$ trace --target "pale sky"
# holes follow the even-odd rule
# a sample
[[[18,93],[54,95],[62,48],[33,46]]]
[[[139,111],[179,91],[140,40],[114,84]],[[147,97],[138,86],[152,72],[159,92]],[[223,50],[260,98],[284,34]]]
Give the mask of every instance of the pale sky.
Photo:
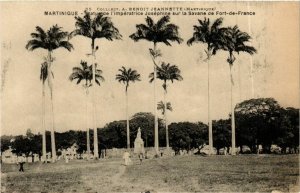
[[[247,3],[205,2],[184,3],[180,2],[149,3],[141,2],[99,2],[95,3],[85,2],[78,3],[70,2],[22,2],[15,3],[7,2],[1,2],[0,12],[1,64],[1,135],[8,134],[24,134],[29,127],[35,133],[41,131],[41,91],[42,85],[39,79],[40,65],[48,51],[39,49],[32,52],[24,48],[36,26],[39,26],[46,30],[56,23],[66,31],[71,32],[74,28],[75,20],[73,16],[45,16],[43,11],[77,11],[81,14],[85,8],[90,7],[94,9],[106,7],[111,8],[148,7],[186,7],[213,8],[217,11],[248,11]],[[251,60],[254,65],[254,86],[255,97],[273,97],[283,106],[299,107],[299,2],[280,3],[276,2],[252,2],[249,7],[249,11],[255,11],[255,16],[224,16],[223,27],[237,24],[242,31],[247,31],[253,38],[250,44],[258,50],[257,54],[250,56],[243,53],[237,55],[233,70],[234,78],[234,103],[251,98],[251,85],[250,72]],[[148,75],[154,69],[148,50],[154,45],[145,41],[135,42],[127,37],[136,31],[135,24],[145,23],[145,15],[142,16],[111,16],[115,25],[123,36],[123,40],[118,41],[96,40],[100,50],[96,53],[97,61],[104,73],[105,82],[96,89],[96,98],[97,126],[101,127],[113,120],[125,120],[125,87],[114,79],[120,66],[130,67],[137,70],[141,75],[142,81],[129,85],[129,115],[139,112],[153,112],[153,84],[149,83]],[[169,84],[167,97],[173,107],[173,112],[168,113],[169,122],[189,121],[193,122],[198,121],[207,122],[207,66],[204,60],[204,45],[199,43],[189,47],[185,43],[193,34],[193,25],[198,24],[198,19],[204,19],[204,16],[180,16],[171,16],[171,22],[179,26],[179,33],[184,40],[182,44],[173,43],[172,47],[161,44],[157,45],[163,55],[161,60],[178,66],[182,72],[183,81]],[[71,52],[62,49],[54,50],[54,56],[56,60],[53,65],[54,78],[54,99],[55,127],[56,131],[77,130],[85,128],[85,111],[86,97],[82,86],[68,80],[72,67],[79,66],[81,60],[89,60],[86,54],[91,52],[91,40],[83,37],[74,37],[71,41],[75,49]],[[211,113],[212,119],[228,118],[230,110],[230,87],[229,66],[226,61],[228,53],[221,51],[210,60],[211,70],[210,78],[211,94]],[[158,80],[157,95],[157,101],[163,100],[162,82]],[[50,127],[50,109],[48,104],[46,111],[47,123]],[[213,20],[221,16],[213,15],[208,17]],[[238,66],[240,66],[240,75],[241,85],[239,83]],[[151,16],[156,21],[162,16]]]

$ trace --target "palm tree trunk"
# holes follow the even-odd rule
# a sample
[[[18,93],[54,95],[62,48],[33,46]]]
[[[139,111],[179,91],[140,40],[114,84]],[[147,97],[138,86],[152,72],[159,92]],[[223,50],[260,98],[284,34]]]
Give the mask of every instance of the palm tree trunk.
[[[126,97],[126,121],[127,135],[127,149],[130,150],[130,135],[129,124],[128,109],[128,99],[127,86],[126,89],[126,93],[125,91]]]
[[[55,162],[56,160],[56,154],[55,139],[54,126],[55,128],[54,119],[54,113],[53,96],[53,80],[51,68],[52,66],[52,60],[51,53],[49,50],[49,58],[48,75],[48,85],[50,90],[51,108],[51,144],[52,158],[52,162]]]
[[[92,90],[93,90],[92,94],[93,106],[93,119],[94,137],[94,158],[97,159],[99,158],[98,147],[98,138],[96,122],[96,113],[95,100],[96,78],[95,76],[96,72],[95,57],[94,40],[93,38],[92,43],[92,55],[93,79],[93,86]]]
[[[238,74],[239,88],[239,101],[237,102],[241,102],[242,98],[242,94],[241,83],[241,69],[239,64],[238,67]]]
[[[167,114],[167,101],[166,103],[167,99],[166,101],[167,93],[167,88],[166,89],[165,87],[164,94],[164,109],[165,107],[164,112],[165,125],[166,131],[166,148],[169,149],[169,140],[168,129]],[[165,84],[166,88],[167,86],[165,82]]]
[[[231,121],[232,137],[232,149],[231,153],[232,155],[236,155],[235,146],[236,146],[235,131],[235,117],[234,113],[233,96],[233,81],[232,70],[232,66],[230,63],[229,67],[230,65],[230,70],[231,86]]]
[[[54,126],[55,128],[54,123],[54,110],[53,99],[51,96],[51,112],[52,122],[51,120],[52,124],[51,137],[51,141],[52,157],[52,162],[55,162],[56,160],[56,150],[55,139],[55,135],[54,131],[55,133]]]
[[[241,94],[242,96],[241,81],[241,69],[239,64],[238,67],[238,79],[239,93],[239,98],[238,102],[241,102],[242,98]],[[235,5],[235,10],[238,11],[237,2],[236,0]],[[238,23],[238,16],[236,15],[235,17],[236,21],[234,22]]]
[[[253,64],[252,57],[250,56],[251,70],[250,68],[251,73],[250,71],[251,81],[251,98],[254,98],[255,97],[254,84],[254,80],[253,73],[254,75],[253,68]]]
[[[89,133],[88,120],[88,101],[87,99],[86,101],[86,122],[87,136],[87,150],[88,158],[89,160],[90,150],[90,137]],[[88,90],[86,87],[86,98],[88,99]]]
[[[45,118],[45,84],[43,81],[42,86],[42,128],[43,126],[42,131],[42,154],[44,162],[46,163],[46,135]]]
[[[251,70],[250,68],[251,73],[250,71],[251,81],[251,96],[253,99],[255,94],[254,91],[255,93],[254,88],[254,81],[253,72],[254,74],[253,69],[253,60],[251,56],[250,57],[250,66]],[[250,35],[251,32],[251,18],[248,14],[248,31]],[[251,3],[247,2],[247,9],[249,13],[250,10],[250,4]],[[251,45],[251,42],[250,43]]]
[[[208,93],[207,91],[208,97],[208,118],[209,134],[209,146],[210,152],[209,150],[209,155],[212,155],[213,151],[213,138],[212,125],[212,121],[210,115],[210,67],[209,63],[210,57],[209,52],[207,49],[208,56],[207,61],[208,77]]]
[[[154,140],[155,142],[155,146],[154,144],[155,148],[156,154],[159,155],[159,149],[158,132],[158,123],[157,110],[156,93],[156,64],[154,64],[154,82],[153,80],[154,86],[154,112],[155,116],[154,118],[155,124],[154,122],[155,126],[154,130],[155,134],[155,138]],[[156,43],[154,43],[154,54],[156,51]]]

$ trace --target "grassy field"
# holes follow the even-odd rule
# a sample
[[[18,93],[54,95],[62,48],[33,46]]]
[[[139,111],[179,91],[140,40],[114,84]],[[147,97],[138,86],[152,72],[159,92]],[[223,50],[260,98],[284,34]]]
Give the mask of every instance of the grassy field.
[[[295,192],[300,191],[296,184],[299,184],[299,164],[298,155],[241,155],[237,156],[213,156],[209,157],[197,156],[188,156],[145,160],[140,166],[137,160],[133,159],[133,165],[125,166],[121,165],[122,159],[111,159],[95,161],[72,160],[67,164],[61,161],[56,163],[46,164],[35,163],[33,164],[25,164],[25,173],[19,173],[17,165],[2,164],[1,171],[1,178],[2,192],[144,192],[148,191],[153,192],[270,192],[274,190],[286,192],[290,191]]]

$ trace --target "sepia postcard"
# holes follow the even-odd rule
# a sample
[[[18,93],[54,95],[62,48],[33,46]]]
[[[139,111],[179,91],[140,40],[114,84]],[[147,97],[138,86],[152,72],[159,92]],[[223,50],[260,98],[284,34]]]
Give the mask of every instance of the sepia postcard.
[[[300,192],[299,167],[299,63],[300,43],[299,13],[300,3],[295,1],[100,1],[1,1],[0,6],[0,55],[1,61],[0,90],[1,192],[140,192],[145,193],[166,192]]]

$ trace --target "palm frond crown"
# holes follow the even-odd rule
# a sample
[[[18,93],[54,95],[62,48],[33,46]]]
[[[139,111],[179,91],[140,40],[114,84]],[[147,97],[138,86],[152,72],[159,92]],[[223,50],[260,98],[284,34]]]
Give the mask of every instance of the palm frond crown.
[[[171,81],[172,83],[176,80],[178,81],[182,81],[183,79],[182,75],[181,77],[181,72],[177,65],[172,65],[169,63],[162,62],[161,66],[158,66],[156,71],[157,75],[156,77],[159,79],[164,81],[163,87],[166,91],[166,83],[167,81]],[[150,82],[153,82],[154,78],[154,72],[153,72],[149,74]]]
[[[225,33],[225,39],[224,50],[234,52],[238,52],[236,53],[242,52],[246,52],[252,55],[252,54],[256,53],[256,49],[255,48],[251,46],[247,46],[245,43],[250,41],[251,37],[248,33],[240,31],[237,25],[233,27],[230,27],[226,28]]]
[[[32,51],[39,48],[45,49],[51,52],[56,49],[60,48],[64,48],[70,51],[73,49],[73,45],[69,42],[67,38],[68,36],[68,32],[62,31],[62,28],[57,25],[53,25],[48,31],[44,31],[41,27],[37,26],[36,28],[36,32],[32,33],[31,34],[32,39],[28,41],[26,45],[26,49]]]
[[[204,20],[199,20],[198,19],[199,25],[194,25],[194,32],[192,38],[190,38],[187,42],[187,43],[190,47],[193,43],[203,42],[201,43],[207,44],[207,51],[214,55],[218,50],[222,48],[223,39],[223,35],[221,26],[223,22],[223,18],[218,18],[212,23],[211,23],[209,18],[204,18]]]
[[[75,28],[76,28],[72,33],[71,31],[69,38],[71,38],[77,35],[79,35],[87,37],[91,39],[104,38],[111,41],[114,39],[120,39],[123,37],[122,36],[119,32],[119,31],[114,25],[110,17],[106,17],[101,13],[97,13],[95,17],[93,18],[92,18],[90,13],[86,11],[85,11],[83,17],[77,16],[75,16],[75,20],[76,20],[75,24]]]
[[[252,55],[255,53],[256,53],[256,49],[254,47],[246,45],[246,43],[250,41],[251,37],[248,33],[240,31],[240,29],[236,25],[233,27],[229,27],[223,30],[224,36],[222,49],[229,52],[229,56],[227,60],[229,63],[230,64],[232,65],[235,60],[235,58],[233,54],[233,52],[235,52],[239,54],[240,52],[244,52],[249,54]]]
[[[85,87],[89,87],[92,86],[93,73],[92,66],[93,65],[88,65],[86,61],[80,61],[81,67],[73,67],[71,75],[70,74],[69,79],[70,81],[77,80],[76,84],[78,84],[83,80],[85,80]],[[97,68],[97,63],[96,65],[96,71],[95,78],[96,82],[100,87],[100,82],[102,82],[104,81],[104,77],[102,75],[102,70],[98,69]]]
[[[136,70],[130,69],[132,68],[127,69],[123,66],[118,70],[119,72],[120,73],[116,75],[116,80],[118,80],[120,82],[124,83],[126,86],[126,92],[127,90],[129,85],[129,81],[130,82],[140,81],[140,75]]]
[[[140,24],[136,25],[136,29],[137,31],[129,36],[129,37],[135,41],[144,40],[146,40],[155,43],[163,43],[169,46],[171,46],[170,42],[174,42],[174,41],[180,44],[183,40],[179,35],[178,31],[179,27],[177,25],[170,23],[170,17],[168,16],[164,16],[161,18],[155,23],[151,17],[147,16],[145,20],[146,20],[146,24]]]

